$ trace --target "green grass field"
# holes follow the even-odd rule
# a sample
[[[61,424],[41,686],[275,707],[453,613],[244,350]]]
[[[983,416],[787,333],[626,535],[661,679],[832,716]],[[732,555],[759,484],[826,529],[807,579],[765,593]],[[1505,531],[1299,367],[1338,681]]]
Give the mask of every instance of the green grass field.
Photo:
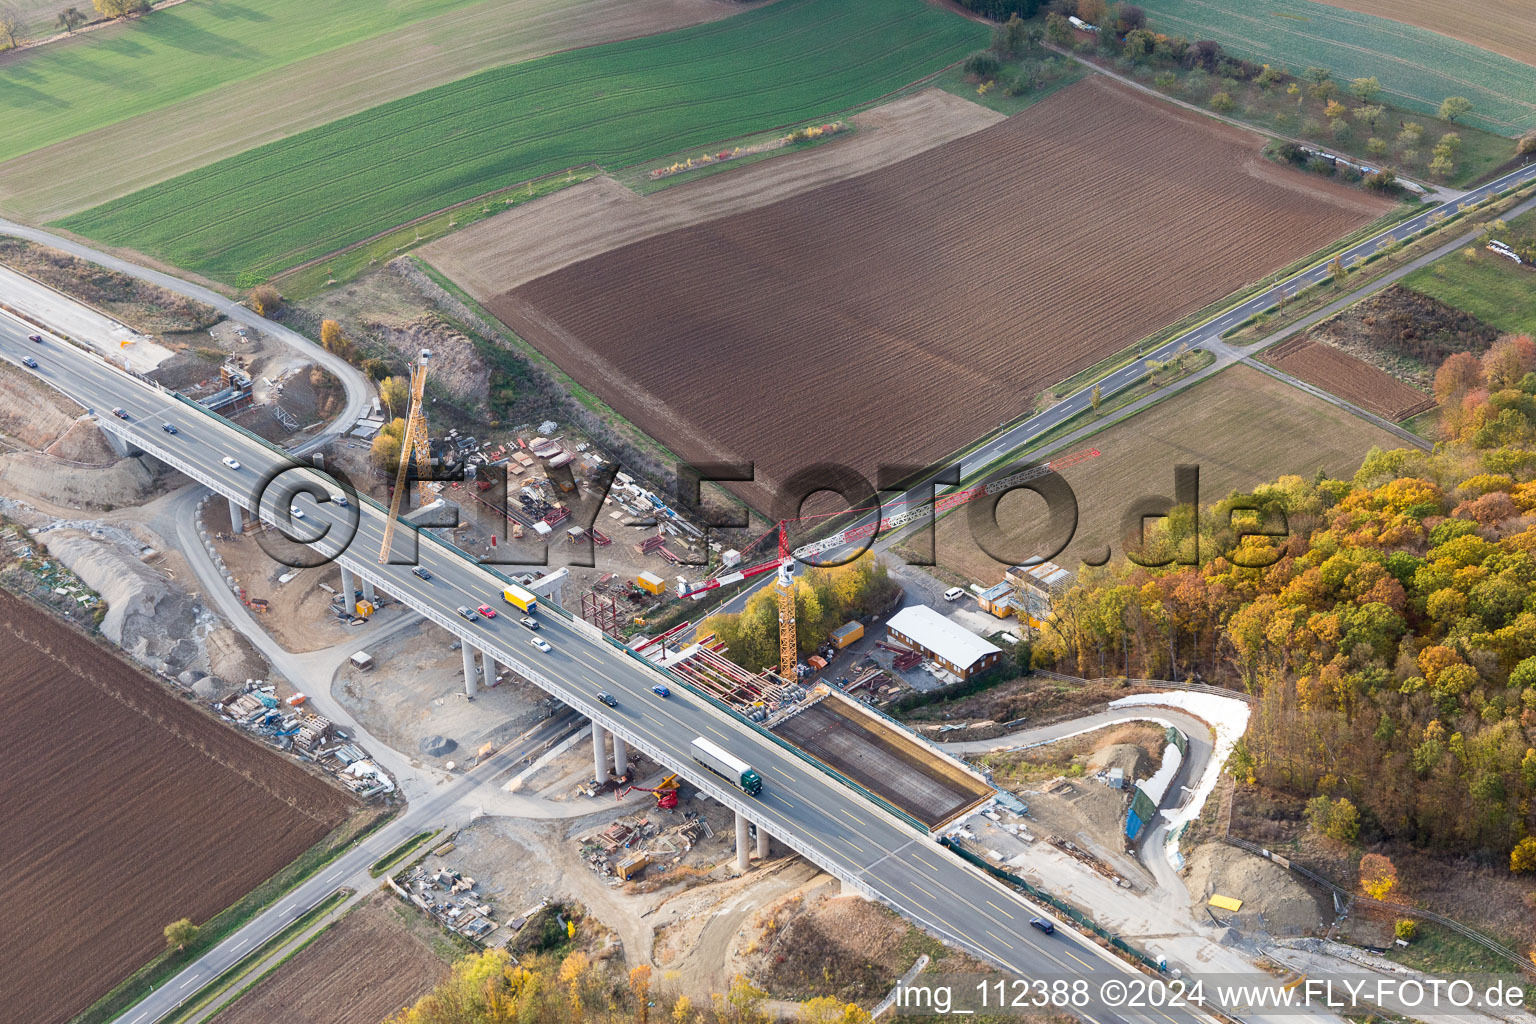
[[[1414,111],[1434,112],[1447,95],[1466,96],[1475,109],[1465,120],[1504,135],[1516,135],[1536,127],[1536,77],[1529,66],[1459,41],[1397,22],[1302,0],[1267,0],[1260,6],[1241,0],[1141,0],[1152,29],[1194,40],[1213,39],[1233,54],[1287,67],[1295,74],[1310,66],[1326,67],[1344,84],[1356,77],[1377,76],[1387,101]]]
[[[1470,313],[1482,320],[1508,332],[1536,335],[1536,268],[1518,265],[1479,246],[1470,259],[1461,253],[1453,253],[1405,277],[1402,285]],[[1499,236],[1512,245],[1536,239],[1536,210],[1509,221],[1509,231]]]
[[[919,0],[782,0],[725,20],[658,36],[563,53],[494,70],[380,106],[167,181],[60,221],[61,226],[113,245],[127,246],[220,280],[247,284],[445,206],[587,161],[617,168],[682,149],[841,110],[897,89],[986,44],[989,29]]]
[[[60,43],[0,59],[0,161],[357,40],[394,29],[462,5],[471,0],[328,0],[324,4],[305,0],[191,0],[138,20],[94,31]]]

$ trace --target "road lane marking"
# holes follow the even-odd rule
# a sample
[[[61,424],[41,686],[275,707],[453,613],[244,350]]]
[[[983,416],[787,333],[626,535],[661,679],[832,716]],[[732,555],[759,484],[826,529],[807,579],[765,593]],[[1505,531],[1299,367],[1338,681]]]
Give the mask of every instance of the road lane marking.
[[[929,861],[918,853],[914,852],[912,855],[915,859],[920,861],[938,874],[940,872],[940,868]]]
[[[197,980],[195,976],[194,977],[190,977],[179,986],[179,989],[183,989],[185,988]]]
[[[237,952],[251,941],[248,937],[231,948],[231,952]]]
[[[936,903],[938,902],[938,898],[932,893],[920,884],[915,882],[910,883]]]
[[[995,909],[1011,920],[1015,918],[1013,915],[1003,908],[994,903],[990,900],[986,900],[986,902]]]
[[[838,838],[845,843],[863,855],[864,850],[856,844],[839,834]]]
[[[1001,943],[1011,950],[1014,948],[1012,944],[1008,942],[1000,936],[988,929],[984,929],[993,939]]]
[[[859,818],[854,815],[845,808],[838,808],[845,816],[862,826],[867,824]]]
[[[773,766],[773,770],[792,783],[795,781],[793,777],[776,766]]]
[[[1069,956],[1085,967],[1092,969],[1092,966],[1086,961],[1079,957],[1069,949],[1062,950]]]

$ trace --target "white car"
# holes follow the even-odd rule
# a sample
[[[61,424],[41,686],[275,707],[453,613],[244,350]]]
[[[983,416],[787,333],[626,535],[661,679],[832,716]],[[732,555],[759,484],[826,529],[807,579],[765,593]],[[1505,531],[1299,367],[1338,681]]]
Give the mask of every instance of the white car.
[[[223,464],[229,469],[238,471],[241,467],[241,465],[238,461],[231,457],[226,456],[222,458]]]
[[[290,516],[295,519],[301,519],[305,518],[305,514],[295,505],[290,505]]]
[[[552,649],[550,645],[539,637],[533,637],[528,640],[529,644],[544,653],[549,653]]]

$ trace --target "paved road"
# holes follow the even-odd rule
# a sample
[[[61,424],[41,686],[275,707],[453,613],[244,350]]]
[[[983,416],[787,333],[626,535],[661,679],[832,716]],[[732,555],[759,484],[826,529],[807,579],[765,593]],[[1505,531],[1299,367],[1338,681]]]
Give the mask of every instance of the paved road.
[[[362,502],[355,540],[341,561],[433,621],[454,631],[672,770],[682,772],[717,800],[745,814],[763,830],[846,882],[963,948],[1025,977],[1068,976],[1100,980],[1125,977],[1130,968],[1069,931],[1043,937],[1028,924],[1037,909],[941,848],[929,836],[813,766],[793,751],[671,679],[672,698],[657,698],[649,688],[662,677],[653,667],[601,638],[589,625],[545,609],[539,634],[553,646],[547,655],[529,646],[531,635],[508,614],[465,622],[454,609],[482,604],[508,609],[498,598],[504,580],[490,570],[429,537],[421,545],[420,564],[433,574],[430,583],[413,576],[408,565],[378,565],[385,512]],[[0,316],[0,358],[35,357],[40,377],[99,413],[102,424],[197,480],[254,508],[262,475],[289,464],[284,458],[217,417],[105,365],[99,358],[61,342],[30,343],[25,328]],[[761,796],[751,799],[698,767],[688,754],[693,738],[711,737],[753,765],[766,780]],[[321,524],[340,531],[352,511],[303,497],[294,500],[308,514],[292,531]],[[1151,1020],[1139,1012],[1098,1009],[1088,1015],[1099,1024]],[[260,508],[269,521],[285,518],[288,499],[268,492]],[[594,699],[599,688],[616,695],[619,706],[609,710]],[[1169,1016],[1178,1022],[1203,1018],[1184,1008]],[[125,422],[103,412],[121,406],[131,417]],[[181,428],[174,437],[160,428],[166,421]],[[222,463],[224,456],[239,460],[238,471]]]
[[[1039,437],[1092,407],[1092,384],[1046,410],[996,434],[959,461],[924,478],[920,484],[886,503],[888,507],[899,508],[905,503],[920,503],[930,492],[941,495],[955,488],[937,483],[957,470],[962,481],[1012,452],[1023,451]],[[1220,336],[1239,323],[1275,304],[1275,286],[1247,299],[1216,318],[1179,335],[1096,383],[1104,400],[1138,382],[1145,373],[1146,360],[1167,360],[1183,349],[1203,348],[1232,355]],[[1439,206],[1430,208],[1389,229],[1344,249],[1339,255],[1345,265],[1374,252],[1389,238],[1401,239],[1424,228],[1435,213],[1451,214],[1457,212],[1457,203],[1473,203],[1512,187],[1536,181],[1536,162],[1530,163]],[[1291,293],[1326,280],[1330,275],[1327,260],[1320,261],[1280,283]],[[724,604],[719,611],[738,611],[757,590],[772,583],[773,575],[765,575]],[[824,562],[847,556],[860,550],[859,546],[846,546],[818,557]],[[877,521],[878,512],[861,517],[855,525],[866,526]]]

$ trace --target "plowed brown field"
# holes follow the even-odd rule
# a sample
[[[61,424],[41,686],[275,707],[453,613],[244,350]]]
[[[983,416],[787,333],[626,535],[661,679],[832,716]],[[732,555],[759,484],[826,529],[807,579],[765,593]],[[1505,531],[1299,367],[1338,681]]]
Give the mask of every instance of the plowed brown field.
[[[1263,354],[1264,362],[1375,414],[1394,421],[1400,421],[1434,406],[1433,398],[1400,382],[1385,372],[1345,352],[1301,337],[1284,342]]]
[[[350,913],[222,1012],[218,1019],[221,1024],[376,1024],[423,996],[449,974],[449,965],[434,953],[420,933],[430,933],[434,926],[421,916],[412,929],[402,915],[417,915],[415,908],[405,906],[383,891]],[[445,939],[437,942],[451,951]]]
[[[876,464],[933,461],[1031,408],[1042,389],[1383,212],[1385,202],[1275,165],[1260,157],[1260,138],[1172,107],[1103,79],[1088,79],[999,124],[895,164],[768,205],[631,243],[487,299],[492,311],[616,409],[686,458],[751,460],[758,482],[741,493],[761,508],[791,472],[831,459],[874,477]]]
[[[183,916],[201,923],[241,897],[328,833],[354,805],[349,797],[166,693],[154,679],[7,593],[0,592],[0,699],[6,711],[0,723],[0,803],[4,816],[0,877],[7,879],[6,910],[0,917],[0,986],[7,1020],[49,1024],[68,1020],[164,947],[163,926]]]

